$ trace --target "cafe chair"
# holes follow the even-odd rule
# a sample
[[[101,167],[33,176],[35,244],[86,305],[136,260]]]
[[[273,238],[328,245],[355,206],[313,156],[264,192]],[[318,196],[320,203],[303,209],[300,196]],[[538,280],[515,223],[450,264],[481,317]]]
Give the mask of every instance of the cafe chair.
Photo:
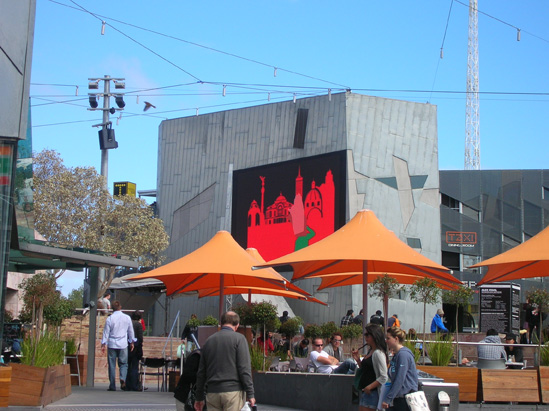
[[[157,388],[159,392],[165,390],[165,368],[166,362],[164,358],[150,358],[144,357],[141,362],[141,369],[140,373],[142,377],[142,390],[145,390],[145,380],[147,375],[157,377]]]
[[[486,359],[478,358],[477,364],[477,368],[482,369],[506,369],[506,361],[504,358],[498,359]]]

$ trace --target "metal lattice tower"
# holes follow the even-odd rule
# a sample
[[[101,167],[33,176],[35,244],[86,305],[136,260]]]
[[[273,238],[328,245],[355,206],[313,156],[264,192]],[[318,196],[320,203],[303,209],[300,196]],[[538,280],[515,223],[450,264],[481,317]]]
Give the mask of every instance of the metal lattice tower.
[[[480,170],[480,146],[479,123],[479,71],[478,48],[478,25],[477,0],[469,0],[469,20],[468,43],[467,78],[466,107],[466,130],[465,153],[465,170]]]

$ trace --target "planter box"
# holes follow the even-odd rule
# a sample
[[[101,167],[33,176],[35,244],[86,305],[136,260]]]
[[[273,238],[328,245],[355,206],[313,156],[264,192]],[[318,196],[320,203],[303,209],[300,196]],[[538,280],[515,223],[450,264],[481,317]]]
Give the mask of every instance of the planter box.
[[[460,402],[476,402],[480,401],[479,390],[479,371],[477,368],[469,367],[441,366],[422,366],[418,365],[417,369],[444,379],[444,382],[459,384],[459,398]]]
[[[256,401],[261,404],[273,405],[295,409],[317,411],[354,411],[358,410],[358,397],[353,397],[353,375],[339,375],[312,373],[286,372],[258,372],[252,371]]]
[[[71,394],[70,375],[70,368],[68,364],[43,368],[20,364],[11,363],[12,373],[9,394],[9,406],[44,406],[63,398]]]
[[[85,354],[80,354],[76,357],[78,357],[78,363],[80,375],[80,381],[81,385],[86,385],[87,373],[87,366],[88,356]],[[74,374],[78,374],[78,370],[76,364],[76,358],[66,358],[66,362],[70,367],[71,381],[71,385],[78,385],[78,377]]]
[[[509,369],[481,369],[480,369],[482,385],[482,400],[492,402],[520,402],[535,403],[540,402],[538,374],[538,369],[515,370]]]
[[[9,394],[11,379],[11,375],[12,371],[11,367],[0,366],[0,407],[8,407],[9,401]]]
[[[549,367],[547,366],[540,366],[539,369],[539,379],[541,398],[541,402],[544,403],[549,403]]]

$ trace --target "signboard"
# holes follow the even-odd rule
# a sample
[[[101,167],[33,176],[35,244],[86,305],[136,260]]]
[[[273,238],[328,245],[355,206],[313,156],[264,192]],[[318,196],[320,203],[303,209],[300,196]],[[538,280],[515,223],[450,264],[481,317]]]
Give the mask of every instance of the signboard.
[[[285,255],[319,241],[332,233],[345,223],[346,175],[346,151],[337,152],[235,171],[233,177],[232,235],[243,248],[255,248],[266,261]]]
[[[500,333],[514,332],[518,336],[520,328],[520,285],[503,283],[481,286],[479,287],[480,293],[480,332],[485,332],[490,329],[494,329]]]
[[[128,195],[134,197],[136,197],[136,185],[135,183],[127,182],[116,182],[114,183],[113,194],[115,196],[124,195]]]
[[[477,233],[475,232],[446,231],[446,244],[450,247],[474,247],[477,243]]]

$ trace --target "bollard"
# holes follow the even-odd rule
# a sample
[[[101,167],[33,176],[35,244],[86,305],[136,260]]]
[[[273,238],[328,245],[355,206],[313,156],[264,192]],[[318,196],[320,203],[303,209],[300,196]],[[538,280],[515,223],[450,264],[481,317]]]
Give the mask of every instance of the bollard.
[[[450,409],[450,398],[448,394],[444,391],[440,391],[438,394],[439,407],[438,410],[441,411],[449,411]]]

